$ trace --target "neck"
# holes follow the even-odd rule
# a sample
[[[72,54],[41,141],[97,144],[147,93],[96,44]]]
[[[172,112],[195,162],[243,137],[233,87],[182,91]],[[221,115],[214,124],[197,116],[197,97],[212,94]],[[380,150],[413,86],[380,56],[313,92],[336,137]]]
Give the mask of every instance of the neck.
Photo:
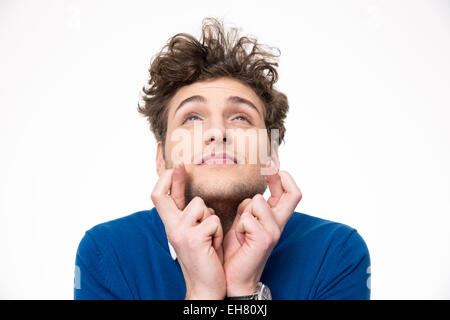
[[[201,197],[205,202],[206,206],[213,209],[215,213],[220,219],[223,231],[223,236],[228,232],[232,225],[236,215],[237,209],[240,203],[243,199],[234,200],[229,199],[225,200],[222,198],[211,198]],[[186,205],[192,200],[194,196],[190,193],[186,193],[185,197]]]
[[[206,205],[214,210],[216,215],[220,218],[223,230],[223,235],[225,236],[227,234],[231,227],[235,218],[238,206],[239,206],[240,202],[229,201],[206,201]]]

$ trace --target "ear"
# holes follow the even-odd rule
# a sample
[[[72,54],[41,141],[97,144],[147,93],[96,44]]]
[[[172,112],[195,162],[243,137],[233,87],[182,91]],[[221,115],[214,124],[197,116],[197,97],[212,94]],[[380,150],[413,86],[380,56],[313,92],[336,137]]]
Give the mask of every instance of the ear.
[[[158,142],[157,146],[156,161],[156,169],[159,177],[162,173],[166,168],[163,152],[164,152],[164,149],[161,142]]]

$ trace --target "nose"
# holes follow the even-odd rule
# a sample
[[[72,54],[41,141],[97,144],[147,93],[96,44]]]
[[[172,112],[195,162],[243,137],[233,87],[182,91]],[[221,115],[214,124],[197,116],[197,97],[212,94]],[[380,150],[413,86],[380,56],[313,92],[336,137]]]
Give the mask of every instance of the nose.
[[[230,142],[231,140],[227,135],[227,131],[222,121],[218,120],[218,121],[211,122],[210,126],[206,128],[203,136],[205,145],[209,145],[213,143],[220,144],[225,144]]]
[[[220,142],[220,139],[218,139],[213,135],[210,136],[210,137],[205,140],[205,144],[208,145],[214,142],[215,141],[217,141],[217,144],[219,140]],[[224,137],[222,139],[222,143],[226,143],[227,139],[228,138]]]

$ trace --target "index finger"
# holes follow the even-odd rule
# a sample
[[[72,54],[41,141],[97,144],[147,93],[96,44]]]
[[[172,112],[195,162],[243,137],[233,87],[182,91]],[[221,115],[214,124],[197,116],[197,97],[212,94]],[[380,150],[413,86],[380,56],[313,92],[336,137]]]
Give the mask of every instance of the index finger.
[[[172,215],[176,215],[179,211],[172,197],[168,194],[172,184],[173,169],[166,169],[160,176],[151,194],[151,198],[161,218],[165,224],[173,219]]]
[[[278,203],[284,191],[282,185],[281,178],[279,174],[278,169],[275,174],[270,175],[266,175],[266,180],[268,184],[271,195],[267,202],[271,208],[275,207]],[[276,167],[272,160],[269,163],[268,167],[272,166]]]
[[[287,221],[294,211],[302,196],[301,192],[291,175],[285,171],[280,171],[279,174],[281,179],[281,183],[284,190],[284,192],[279,201],[275,209],[284,221],[284,222],[288,222]]]
[[[170,193],[175,203],[179,210],[183,210],[185,207],[185,185],[186,173],[184,163],[180,162],[173,170],[172,180],[171,191]]]

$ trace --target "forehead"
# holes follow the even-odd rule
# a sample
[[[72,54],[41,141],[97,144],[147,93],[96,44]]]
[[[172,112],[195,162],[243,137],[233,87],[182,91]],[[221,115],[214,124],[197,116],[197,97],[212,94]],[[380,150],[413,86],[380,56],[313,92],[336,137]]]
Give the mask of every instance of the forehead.
[[[209,101],[213,101],[217,102],[224,101],[230,96],[238,96],[251,101],[259,110],[264,115],[263,103],[254,91],[253,89],[237,80],[229,78],[219,78],[219,79],[197,82],[180,88],[172,98],[169,103],[169,114],[173,114],[175,110],[176,106],[178,106],[181,101],[194,95],[200,95],[205,97]]]

